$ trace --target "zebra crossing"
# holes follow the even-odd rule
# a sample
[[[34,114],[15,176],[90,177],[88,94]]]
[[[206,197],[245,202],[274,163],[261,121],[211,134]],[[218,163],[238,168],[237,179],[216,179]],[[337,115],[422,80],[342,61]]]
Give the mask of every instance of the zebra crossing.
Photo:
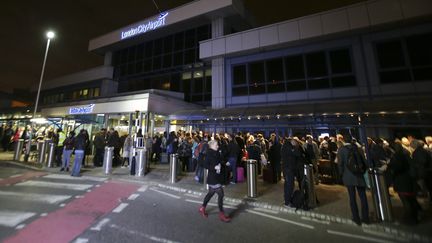
[[[93,188],[104,182],[108,178],[103,178],[87,176],[79,177],[72,177],[68,174],[49,174],[38,178],[34,178],[5,186],[0,186],[0,239],[18,229],[22,228],[27,224],[40,217],[44,217],[49,213],[55,211],[76,198],[81,198],[89,191]],[[2,178],[2,180],[15,179],[20,175],[15,175],[8,178]]]

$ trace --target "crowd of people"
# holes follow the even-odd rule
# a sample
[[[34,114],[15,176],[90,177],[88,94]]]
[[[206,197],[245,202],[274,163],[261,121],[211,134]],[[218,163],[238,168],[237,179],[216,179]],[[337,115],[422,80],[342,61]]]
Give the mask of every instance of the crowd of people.
[[[13,143],[20,139],[28,140],[32,136],[37,139],[50,138],[56,145],[56,164],[64,171],[69,171],[71,155],[75,154],[71,176],[79,176],[81,166],[84,162],[86,155],[91,154],[91,147],[94,146],[93,166],[102,166],[105,147],[113,147],[113,166],[128,167],[131,162],[133,147],[145,147],[149,153],[149,161],[163,162],[163,155],[178,154],[181,172],[194,172],[194,178],[198,183],[203,183],[205,169],[209,171],[208,182],[210,186],[209,193],[199,211],[206,218],[205,207],[212,196],[216,194],[223,199],[222,185],[239,183],[246,175],[246,159],[256,160],[258,177],[270,183],[276,183],[283,178],[284,184],[284,202],[287,207],[293,207],[293,196],[295,189],[302,187],[304,178],[304,164],[312,165],[314,173],[314,182],[318,184],[323,177],[322,164],[330,165],[325,173],[330,174],[333,182],[345,185],[348,192],[353,221],[358,224],[369,223],[369,212],[366,191],[369,186],[367,172],[355,173],[349,166],[354,155],[364,163],[366,168],[373,168],[382,172],[386,178],[388,187],[392,186],[402,202],[404,209],[404,222],[408,224],[417,224],[421,207],[417,200],[418,196],[431,199],[432,191],[432,137],[426,137],[425,141],[409,136],[390,142],[380,138],[367,138],[367,144],[361,144],[349,134],[339,134],[333,137],[320,137],[316,139],[310,135],[302,137],[281,137],[273,132],[267,139],[262,134],[240,133],[234,134],[179,131],[155,135],[151,137],[139,130],[134,134],[119,135],[118,131],[102,129],[91,140],[87,131],[82,128],[76,136],[73,130],[67,135],[60,129],[45,129],[43,133],[31,130],[29,126],[14,129],[10,126],[2,125],[0,129],[0,140],[5,151],[11,149]],[[227,222],[229,219],[223,212],[222,202],[219,199],[220,219]],[[356,195],[360,197],[361,207],[360,214],[357,206]]]

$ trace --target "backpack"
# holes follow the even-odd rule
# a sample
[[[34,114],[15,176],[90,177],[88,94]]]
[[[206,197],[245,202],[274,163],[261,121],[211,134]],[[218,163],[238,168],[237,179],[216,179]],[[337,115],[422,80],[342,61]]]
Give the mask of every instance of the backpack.
[[[200,142],[195,148],[194,152],[194,156],[197,160],[199,157],[199,155],[203,146],[204,143]]]
[[[192,154],[191,148],[190,147],[186,141],[183,141],[180,146],[178,153],[180,157],[190,157]]]
[[[363,175],[366,171],[366,165],[364,159],[360,154],[358,151],[356,146],[354,145],[351,147],[347,147],[348,151],[348,158],[346,166],[351,173],[355,175]]]
[[[292,205],[296,208],[296,212],[299,209],[308,210],[310,209],[308,205],[308,185],[305,177],[304,179],[303,177],[300,189],[295,190],[293,193],[291,200]]]

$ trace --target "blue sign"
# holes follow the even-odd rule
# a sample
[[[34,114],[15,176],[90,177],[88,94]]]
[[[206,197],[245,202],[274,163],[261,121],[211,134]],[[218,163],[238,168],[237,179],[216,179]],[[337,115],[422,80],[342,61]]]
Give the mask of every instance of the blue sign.
[[[89,114],[93,112],[93,107],[94,109],[95,104],[91,104],[87,106],[77,107],[73,107],[69,108],[69,114],[73,115],[76,114]]]
[[[146,23],[145,24],[141,24],[137,26],[121,32],[121,40],[145,33],[149,31],[154,30],[161,27],[165,25],[165,21],[166,17],[168,14],[168,12],[164,13],[162,13],[158,18],[154,20],[150,20]]]

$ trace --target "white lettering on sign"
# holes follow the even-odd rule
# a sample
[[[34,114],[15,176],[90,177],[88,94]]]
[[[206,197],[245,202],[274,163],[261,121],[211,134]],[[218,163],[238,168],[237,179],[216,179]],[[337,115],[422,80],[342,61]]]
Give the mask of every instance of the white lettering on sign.
[[[87,106],[77,107],[73,107],[69,108],[69,114],[88,114],[93,112],[93,109],[95,105],[93,104],[91,104]]]
[[[145,33],[151,30],[154,30],[161,27],[165,25],[165,20],[168,13],[163,13],[155,20],[150,20],[146,23],[145,24],[141,24],[137,26],[121,32],[121,40]]]

